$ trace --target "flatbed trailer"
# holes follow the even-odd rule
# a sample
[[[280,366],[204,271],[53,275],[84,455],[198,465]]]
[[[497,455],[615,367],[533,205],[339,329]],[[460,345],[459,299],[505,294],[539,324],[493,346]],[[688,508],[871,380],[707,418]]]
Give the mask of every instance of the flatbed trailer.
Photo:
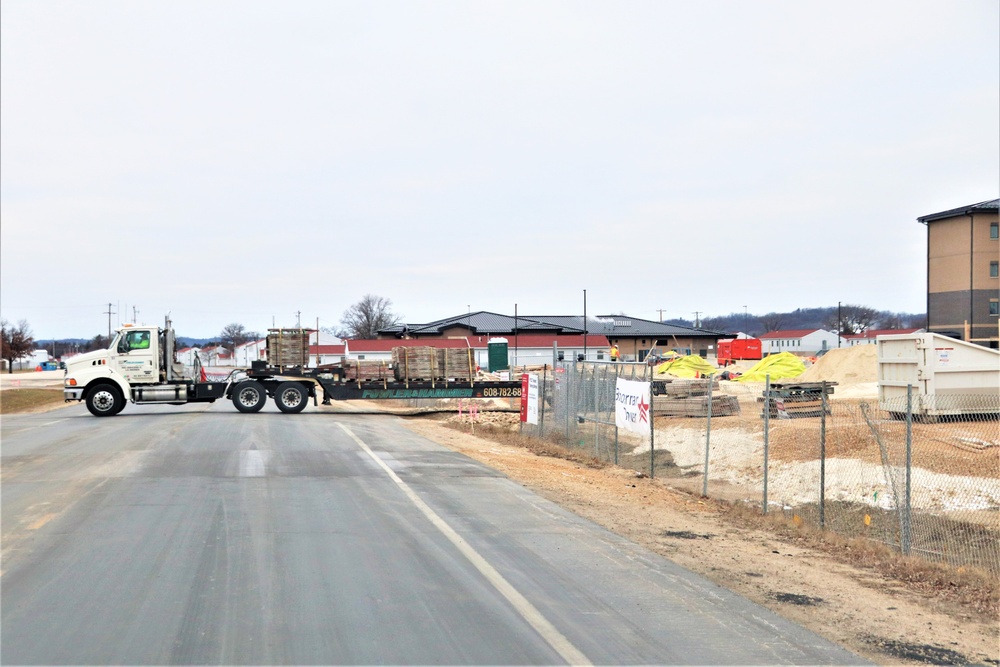
[[[225,395],[233,401],[238,410],[245,412],[257,412],[264,406],[264,394],[272,396],[280,410],[291,413],[303,410],[307,399],[311,397],[316,404],[321,396],[324,404],[334,400],[452,399],[456,398],[481,399],[505,398],[520,399],[522,387],[521,381],[446,379],[392,381],[387,379],[373,380],[347,379],[341,367],[330,367],[315,369],[264,367],[256,367],[247,371],[244,379],[234,383]]]

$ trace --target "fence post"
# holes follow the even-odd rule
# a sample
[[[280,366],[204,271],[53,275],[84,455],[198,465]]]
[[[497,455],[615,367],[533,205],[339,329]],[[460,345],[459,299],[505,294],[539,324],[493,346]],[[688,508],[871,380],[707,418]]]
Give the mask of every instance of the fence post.
[[[769,460],[769,434],[770,394],[770,376],[768,372],[765,377],[765,386],[763,416],[764,425],[763,442],[763,514],[768,514],[768,482]]]
[[[650,443],[650,479],[654,478],[655,470],[655,439],[654,416],[654,395],[651,378],[649,384],[649,401]],[[617,439],[617,426],[616,428],[616,441]]]
[[[544,437],[544,425],[545,409],[546,391],[545,387],[547,382],[547,363],[543,367],[543,377],[539,400],[540,402],[540,413],[538,431],[538,437]]]
[[[569,363],[564,365],[565,379],[564,377],[565,415],[565,435],[567,447],[571,443],[570,434],[570,423],[572,416],[572,399],[571,392],[572,384],[571,377],[575,369],[575,364]]]
[[[911,548],[911,484],[912,462],[912,423],[913,419],[912,400],[912,384],[907,384],[906,432],[905,491],[902,512],[901,549],[903,555],[909,555]]]
[[[821,530],[825,528],[825,460],[826,438],[826,394],[827,384],[825,380],[821,383],[821,411],[820,454],[820,481],[819,514],[819,521]]]
[[[598,407],[598,390],[597,367],[595,363],[592,372],[592,385],[593,397],[594,419],[595,441],[595,458],[600,459],[600,450],[599,446],[600,442],[600,429]]]
[[[708,381],[707,406],[707,420],[706,429],[705,452],[704,474],[703,485],[703,496],[707,497],[708,486],[709,456],[712,410],[712,401],[713,379],[709,376]]]

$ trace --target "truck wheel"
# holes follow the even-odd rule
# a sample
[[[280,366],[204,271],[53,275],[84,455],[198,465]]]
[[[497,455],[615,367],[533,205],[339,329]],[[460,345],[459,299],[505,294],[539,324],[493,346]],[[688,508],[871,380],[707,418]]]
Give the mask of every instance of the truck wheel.
[[[291,414],[301,412],[307,404],[309,396],[308,391],[302,384],[290,381],[281,383],[277,388],[274,394],[274,399],[279,409],[283,412]]]
[[[265,389],[260,383],[251,380],[239,383],[235,388],[232,395],[232,400],[237,410],[241,412],[248,413],[259,412],[263,407],[266,401],[267,395]]]
[[[110,384],[103,383],[93,387],[87,396],[86,403],[88,410],[95,416],[99,417],[112,416],[117,414],[124,408],[125,402],[119,389],[115,386]]]

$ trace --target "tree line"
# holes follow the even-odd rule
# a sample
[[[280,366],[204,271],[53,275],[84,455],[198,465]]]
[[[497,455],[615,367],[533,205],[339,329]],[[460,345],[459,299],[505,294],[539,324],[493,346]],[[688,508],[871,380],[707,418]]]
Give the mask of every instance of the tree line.
[[[787,312],[771,312],[761,315],[745,313],[733,313],[723,316],[703,318],[698,324],[699,328],[730,333],[743,332],[754,337],[774,331],[789,330],[822,329],[836,332],[842,335],[859,334],[872,330],[922,328],[926,327],[926,314],[916,314],[879,310],[859,304],[841,304],[840,306],[805,308]],[[693,326],[694,322],[682,319],[675,319],[668,322],[685,326]]]

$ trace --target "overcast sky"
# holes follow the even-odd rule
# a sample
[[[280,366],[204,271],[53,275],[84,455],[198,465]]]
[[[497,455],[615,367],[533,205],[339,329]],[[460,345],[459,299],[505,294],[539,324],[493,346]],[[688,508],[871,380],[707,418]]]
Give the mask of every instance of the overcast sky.
[[[367,293],[388,297],[406,322],[419,323],[472,311],[558,315],[582,313],[585,289],[588,314],[624,313],[650,319],[767,312],[850,303],[901,312],[925,311],[926,230],[916,217],[997,197],[1000,190],[1000,5],[994,0],[917,1],[393,2],[57,2],[4,0],[0,10],[0,315],[10,322],[27,319],[37,338],[93,336],[107,331],[109,301],[118,320],[160,323],[169,311],[180,336],[211,337],[232,321],[261,332],[274,324],[337,326],[345,309]]]

